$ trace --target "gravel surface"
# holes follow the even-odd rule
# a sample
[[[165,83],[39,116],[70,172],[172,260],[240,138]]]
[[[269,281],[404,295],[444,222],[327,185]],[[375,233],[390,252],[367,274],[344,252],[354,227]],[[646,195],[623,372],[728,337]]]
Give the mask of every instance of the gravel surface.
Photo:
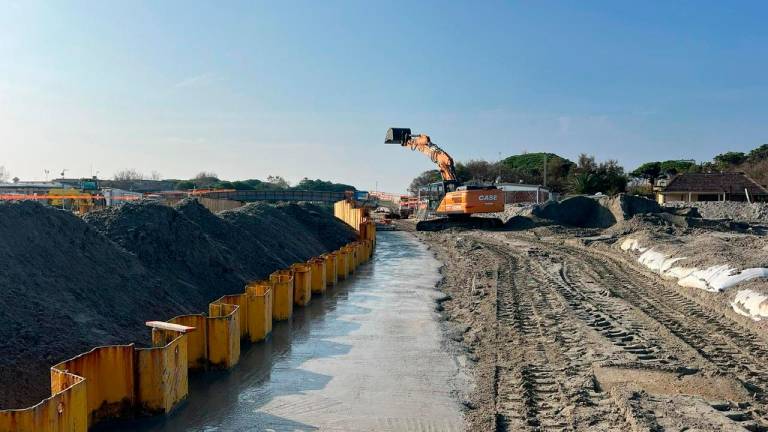
[[[246,281],[265,277],[274,270],[339,247],[356,237],[354,232],[330,213],[314,206],[255,204],[214,215],[194,201],[186,201],[173,208],[150,202],[134,203],[89,214],[82,219],[68,212],[30,202],[0,203],[0,306],[0,348],[4,354],[0,360],[0,408],[18,408],[32,405],[49,396],[49,369],[51,365],[99,345],[135,342],[147,343],[150,335],[143,322],[152,319],[167,319],[178,314],[205,311],[208,303],[224,294],[239,292]]]

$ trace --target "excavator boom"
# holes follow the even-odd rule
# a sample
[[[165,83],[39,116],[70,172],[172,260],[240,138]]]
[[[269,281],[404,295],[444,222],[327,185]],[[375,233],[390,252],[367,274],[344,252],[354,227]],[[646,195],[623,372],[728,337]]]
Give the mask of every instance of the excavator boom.
[[[426,135],[412,135],[410,129],[406,128],[390,128],[387,133],[385,143],[390,144],[398,144],[404,147],[408,147],[415,151],[418,151],[428,156],[433,162],[437,164],[442,178],[444,182],[456,182],[457,178],[453,159],[447,152],[431,141],[430,137]]]

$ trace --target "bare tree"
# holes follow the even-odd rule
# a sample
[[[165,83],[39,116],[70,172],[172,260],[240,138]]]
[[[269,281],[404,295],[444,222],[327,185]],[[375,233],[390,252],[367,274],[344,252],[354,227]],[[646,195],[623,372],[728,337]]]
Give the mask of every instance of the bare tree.
[[[201,180],[212,179],[219,180],[217,173],[211,172],[202,171],[195,175],[194,179]]]
[[[162,179],[162,176],[160,172],[156,171],[153,170],[150,175],[150,179],[153,180],[158,181]]]
[[[268,182],[275,185],[280,188],[286,189],[290,187],[290,183],[281,176],[277,176],[269,175],[267,178],[267,182]]]
[[[119,171],[114,174],[114,180],[119,181],[134,181],[143,179],[143,175],[135,169],[131,168],[130,169],[126,169]]]
[[[10,176],[10,173],[6,170],[4,166],[0,166],[0,182],[7,182]]]

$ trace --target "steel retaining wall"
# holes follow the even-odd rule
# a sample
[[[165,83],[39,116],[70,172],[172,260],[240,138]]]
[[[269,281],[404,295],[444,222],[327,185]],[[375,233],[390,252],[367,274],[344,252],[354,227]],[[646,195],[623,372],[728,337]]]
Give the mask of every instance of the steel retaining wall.
[[[298,306],[307,305],[313,293],[323,293],[327,287],[336,285],[339,279],[345,279],[356,267],[370,259],[375,245],[375,227],[364,220],[359,226],[360,239],[333,251],[273,273],[268,280],[247,283],[242,294],[226,295],[209,304],[208,315],[196,314],[177,316],[166,322],[187,327],[185,332],[152,327],[152,348],[135,348],[133,344],[98,347],[51,367],[51,396],[30,408],[0,410],[0,432],[86,432],[91,425],[107,419],[116,419],[169,412],[188,395],[188,370],[212,367],[232,368],[240,359],[240,340],[246,338],[253,342],[264,341],[272,331],[273,321],[291,319],[296,293]]]

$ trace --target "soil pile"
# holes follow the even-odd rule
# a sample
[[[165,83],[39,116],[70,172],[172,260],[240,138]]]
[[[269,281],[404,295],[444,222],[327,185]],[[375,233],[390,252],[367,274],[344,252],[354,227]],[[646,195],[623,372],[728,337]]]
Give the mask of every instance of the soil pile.
[[[144,267],[137,257],[121,249],[72,213],[31,202],[0,203],[0,339],[0,408],[17,408],[36,403],[49,395],[49,367],[57,362],[99,345],[131,342],[140,334],[148,333],[143,323],[145,317],[164,317],[168,309],[183,308],[166,290],[163,281]]]
[[[143,323],[148,320],[166,319],[179,314],[205,311],[209,302],[225,294],[240,292],[247,281],[266,277],[275,270],[339,247],[356,238],[354,231],[331,214],[311,205],[288,205],[254,204],[215,215],[193,200],[180,202],[175,209],[153,202],[132,203],[89,214],[83,219],[70,213],[31,202],[0,203],[0,304],[0,348],[4,354],[0,361],[0,408],[17,408],[31,405],[49,396],[49,369],[51,365],[99,345],[149,342],[149,332]]]
[[[537,217],[550,220],[556,223],[566,225],[579,227],[602,228],[606,228],[614,225],[617,221],[613,213],[596,199],[583,196],[577,196],[575,197],[567,198],[562,201],[549,201],[540,206],[534,207],[532,214]]]
[[[588,228],[608,228],[613,226],[618,222],[629,220],[637,215],[648,214],[657,214],[663,212],[662,208],[654,201],[645,198],[621,194],[614,197],[605,197],[595,198],[583,196],[577,196],[565,199],[559,202],[555,201],[549,201],[532,209],[532,215],[536,217],[549,220],[555,223],[570,226]]]

